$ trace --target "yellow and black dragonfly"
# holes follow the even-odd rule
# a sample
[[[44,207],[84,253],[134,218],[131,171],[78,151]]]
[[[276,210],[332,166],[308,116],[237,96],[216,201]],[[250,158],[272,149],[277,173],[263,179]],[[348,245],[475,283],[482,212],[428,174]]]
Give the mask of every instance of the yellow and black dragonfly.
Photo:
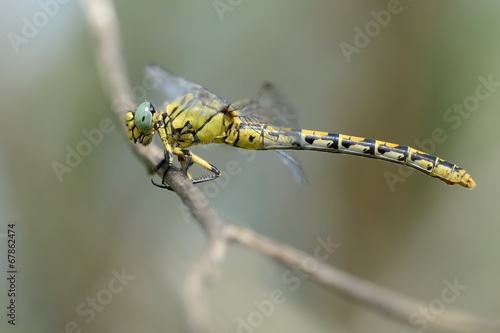
[[[216,95],[199,85],[173,75],[156,65],[147,65],[146,72],[161,88],[169,100],[160,110],[147,101],[140,103],[134,112],[127,112],[125,117],[129,139],[147,146],[151,143],[155,133],[159,135],[165,154],[166,171],[172,164],[174,155],[178,156],[183,172],[196,183],[212,180],[220,176],[221,172],[213,165],[188,150],[192,145],[214,143],[255,150],[275,150],[299,183],[304,183],[304,178],[300,166],[296,160],[287,150],[310,150],[334,153],[349,154],[378,159],[405,165],[431,176],[439,179],[450,185],[458,184],[466,188],[473,189],[475,183],[468,172],[456,165],[438,157],[407,146],[373,139],[342,134],[302,129],[296,125],[296,117],[290,104],[284,96],[271,84],[264,84],[250,99],[231,103]],[[209,175],[193,179],[188,169],[195,164],[209,171]],[[160,187],[170,189],[163,179],[161,184],[152,183]]]

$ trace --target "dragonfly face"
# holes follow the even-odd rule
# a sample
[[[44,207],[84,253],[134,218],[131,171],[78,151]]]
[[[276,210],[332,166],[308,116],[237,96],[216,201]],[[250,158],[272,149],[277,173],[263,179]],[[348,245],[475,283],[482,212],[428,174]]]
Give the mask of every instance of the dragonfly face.
[[[150,144],[154,136],[155,128],[154,128],[157,112],[154,106],[149,102],[145,101],[138,106],[134,112],[126,112],[126,123],[128,130],[127,134],[129,139],[134,141],[134,144],[138,142],[144,145]]]

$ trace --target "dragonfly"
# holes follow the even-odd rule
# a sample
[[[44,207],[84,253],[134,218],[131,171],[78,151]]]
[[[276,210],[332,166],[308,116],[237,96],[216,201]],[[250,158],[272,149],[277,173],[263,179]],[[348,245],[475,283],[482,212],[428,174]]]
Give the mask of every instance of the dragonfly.
[[[239,148],[255,150],[274,150],[297,181],[303,185],[305,178],[299,163],[291,151],[298,150],[307,150],[345,154],[377,159],[404,165],[441,180],[450,185],[458,184],[465,188],[472,189],[476,184],[467,171],[455,164],[428,153],[403,145],[362,137],[329,132],[301,129],[297,124],[296,113],[287,98],[270,83],[264,83],[251,98],[231,103],[197,84],[172,74],[157,65],[147,65],[145,70],[147,75],[158,85],[169,100],[159,110],[147,100],[139,104],[134,111],[125,113],[128,139],[146,146],[150,144],[157,132],[164,149],[164,159],[156,168],[164,167],[162,183],[151,182],[157,187],[173,190],[166,182],[166,175],[173,162],[174,155],[178,158],[182,172],[196,184],[217,179],[222,172],[212,164],[190,151],[190,147],[200,144],[224,144]],[[190,170],[191,166],[195,164],[210,172],[206,175],[193,179]]]

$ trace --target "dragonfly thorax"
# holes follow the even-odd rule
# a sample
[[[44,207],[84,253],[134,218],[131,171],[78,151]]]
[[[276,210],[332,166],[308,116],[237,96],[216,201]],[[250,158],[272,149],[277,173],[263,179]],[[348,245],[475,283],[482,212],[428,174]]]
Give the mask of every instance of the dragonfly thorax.
[[[165,129],[168,141],[174,143],[178,146],[184,148],[201,143],[209,143],[221,138],[225,133],[226,117],[226,105],[221,103],[219,99],[201,99],[191,94],[186,94],[175,99],[165,107],[166,113],[164,116]]]

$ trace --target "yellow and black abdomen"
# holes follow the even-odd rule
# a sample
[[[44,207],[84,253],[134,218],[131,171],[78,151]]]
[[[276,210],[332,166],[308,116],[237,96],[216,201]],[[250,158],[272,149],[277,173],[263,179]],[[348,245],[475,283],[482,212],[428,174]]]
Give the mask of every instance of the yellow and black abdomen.
[[[381,141],[374,139],[353,136],[334,133],[310,131],[311,130],[301,130],[301,148],[294,148],[299,149],[325,151],[335,153],[353,154],[359,156],[380,159],[395,163],[406,165],[429,175],[440,179],[449,185],[458,184],[467,188],[473,188],[475,184],[470,175],[462,168],[438,157],[415,149],[408,146]],[[297,137],[297,133],[292,133],[291,137],[295,139]]]
[[[374,139],[353,136],[334,133],[297,129],[275,127],[264,124],[249,124],[241,123],[231,133],[230,140],[225,143],[242,148],[251,149],[276,149],[311,150],[338,153],[351,154],[363,157],[379,159],[408,166],[434,177],[438,178],[450,185],[457,184],[467,188],[473,188],[476,184],[465,170],[454,164],[435,156],[404,145],[395,144]]]
[[[247,149],[261,150],[276,149],[300,149],[300,143],[301,139],[300,134],[301,130],[295,129],[275,127],[262,123],[250,123],[235,121],[233,121],[228,124],[226,132],[227,134],[224,138],[224,143],[237,147]]]

